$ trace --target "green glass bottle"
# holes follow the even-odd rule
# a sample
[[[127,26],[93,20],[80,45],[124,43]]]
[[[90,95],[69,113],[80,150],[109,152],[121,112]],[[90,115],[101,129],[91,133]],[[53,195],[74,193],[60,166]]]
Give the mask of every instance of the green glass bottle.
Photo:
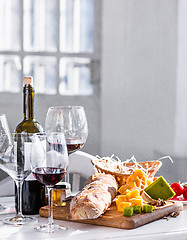
[[[41,125],[35,120],[34,113],[34,97],[33,78],[29,76],[24,78],[24,82],[23,93],[24,97],[23,102],[23,106],[24,118],[22,122],[18,124],[15,130],[15,134],[18,133],[32,133],[43,132],[43,129]],[[22,205],[23,214],[38,214],[40,207],[44,206],[46,202],[45,199],[45,189],[44,185],[39,182],[33,177],[32,172],[23,183]],[[17,189],[15,189],[15,200],[16,210],[17,208]]]

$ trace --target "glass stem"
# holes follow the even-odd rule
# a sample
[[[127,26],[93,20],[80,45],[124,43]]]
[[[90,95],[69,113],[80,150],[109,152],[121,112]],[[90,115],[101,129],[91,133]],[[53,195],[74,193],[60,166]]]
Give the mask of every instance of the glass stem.
[[[67,168],[66,174],[64,180],[65,178],[66,185],[69,193],[71,196],[71,186],[69,178],[69,168]],[[68,157],[72,154],[68,153]]]
[[[54,227],[53,216],[53,209],[52,202],[53,204],[52,197],[52,192],[53,188],[51,187],[47,187],[48,195],[48,202],[49,206],[48,217],[48,225],[50,233],[52,231]]]
[[[18,180],[17,182],[16,180],[17,192],[18,200],[18,204],[17,209],[18,209],[17,213],[17,217],[24,217],[22,213],[22,190],[23,180]]]
[[[69,169],[67,169],[66,174],[66,181],[69,185]]]

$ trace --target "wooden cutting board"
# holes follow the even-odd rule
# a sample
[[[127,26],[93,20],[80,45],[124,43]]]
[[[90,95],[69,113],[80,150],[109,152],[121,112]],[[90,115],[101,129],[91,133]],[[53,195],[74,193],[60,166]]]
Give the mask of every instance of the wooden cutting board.
[[[151,222],[162,218],[169,215],[170,213],[175,212],[181,211],[183,208],[183,204],[180,202],[167,202],[167,205],[158,209],[153,211],[152,213],[148,213],[136,214],[131,217],[124,217],[122,213],[118,212],[114,202],[109,209],[103,215],[96,219],[78,220],[73,220],[69,219],[69,202],[67,202],[67,205],[62,207],[54,207],[53,211],[55,220],[56,219],[69,221],[73,221],[83,223],[92,224],[96,225],[112,227],[126,229],[133,229]],[[40,216],[44,217],[48,217],[48,206],[45,206],[40,209]]]

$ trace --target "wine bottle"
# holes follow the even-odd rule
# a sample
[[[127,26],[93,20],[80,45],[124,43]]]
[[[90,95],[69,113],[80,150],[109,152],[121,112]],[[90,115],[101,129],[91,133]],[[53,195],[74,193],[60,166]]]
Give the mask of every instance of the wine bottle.
[[[15,134],[18,133],[31,133],[43,132],[43,129],[41,125],[35,120],[34,113],[34,97],[33,78],[29,76],[24,78],[23,97],[23,106],[24,118],[22,122],[18,124],[15,130]],[[36,180],[32,174],[32,172],[26,179],[23,184],[22,203],[22,208],[23,214],[27,215],[28,214],[38,214],[40,207],[44,206],[46,202],[45,197],[45,186]],[[15,199],[16,211],[17,209],[17,189],[15,185]],[[27,146],[32,143],[27,143]],[[29,155],[28,152],[27,155]]]

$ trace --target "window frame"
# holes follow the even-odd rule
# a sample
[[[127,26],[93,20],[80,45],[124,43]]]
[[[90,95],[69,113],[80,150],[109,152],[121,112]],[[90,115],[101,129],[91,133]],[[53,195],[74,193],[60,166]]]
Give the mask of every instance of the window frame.
[[[93,52],[89,53],[89,52],[80,53],[76,52],[60,52],[60,31],[59,33],[60,26],[60,1],[62,0],[57,0],[57,7],[59,10],[57,16],[57,30],[58,28],[57,37],[57,49],[55,52],[43,51],[42,52],[38,51],[25,51],[23,47],[24,45],[24,17],[24,0],[20,0],[21,3],[20,8],[20,39],[21,47],[19,51],[11,50],[3,50],[5,51],[0,50],[0,55],[3,56],[14,55],[19,57],[22,67],[20,71],[20,91],[21,93],[21,88],[24,75],[24,63],[23,65],[24,58],[28,56],[55,57],[57,61],[57,67],[56,72],[57,70],[56,89],[56,94],[52,95],[45,93],[39,93],[37,94],[52,96],[56,95],[63,96],[59,93],[60,77],[59,71],[60,63],[60,59],[64,57],[79,58],[90,58],[90,77],[91,75],[90,81],[93,86],[93,95],[99,93],[100,72],[101,59],[100,61],[101,54],[101,9],[102,5],[100,0],[94,0],[94,13],[93,36]],[[69,96],[80,96],[82,97],[87,95],[66,95]]]

